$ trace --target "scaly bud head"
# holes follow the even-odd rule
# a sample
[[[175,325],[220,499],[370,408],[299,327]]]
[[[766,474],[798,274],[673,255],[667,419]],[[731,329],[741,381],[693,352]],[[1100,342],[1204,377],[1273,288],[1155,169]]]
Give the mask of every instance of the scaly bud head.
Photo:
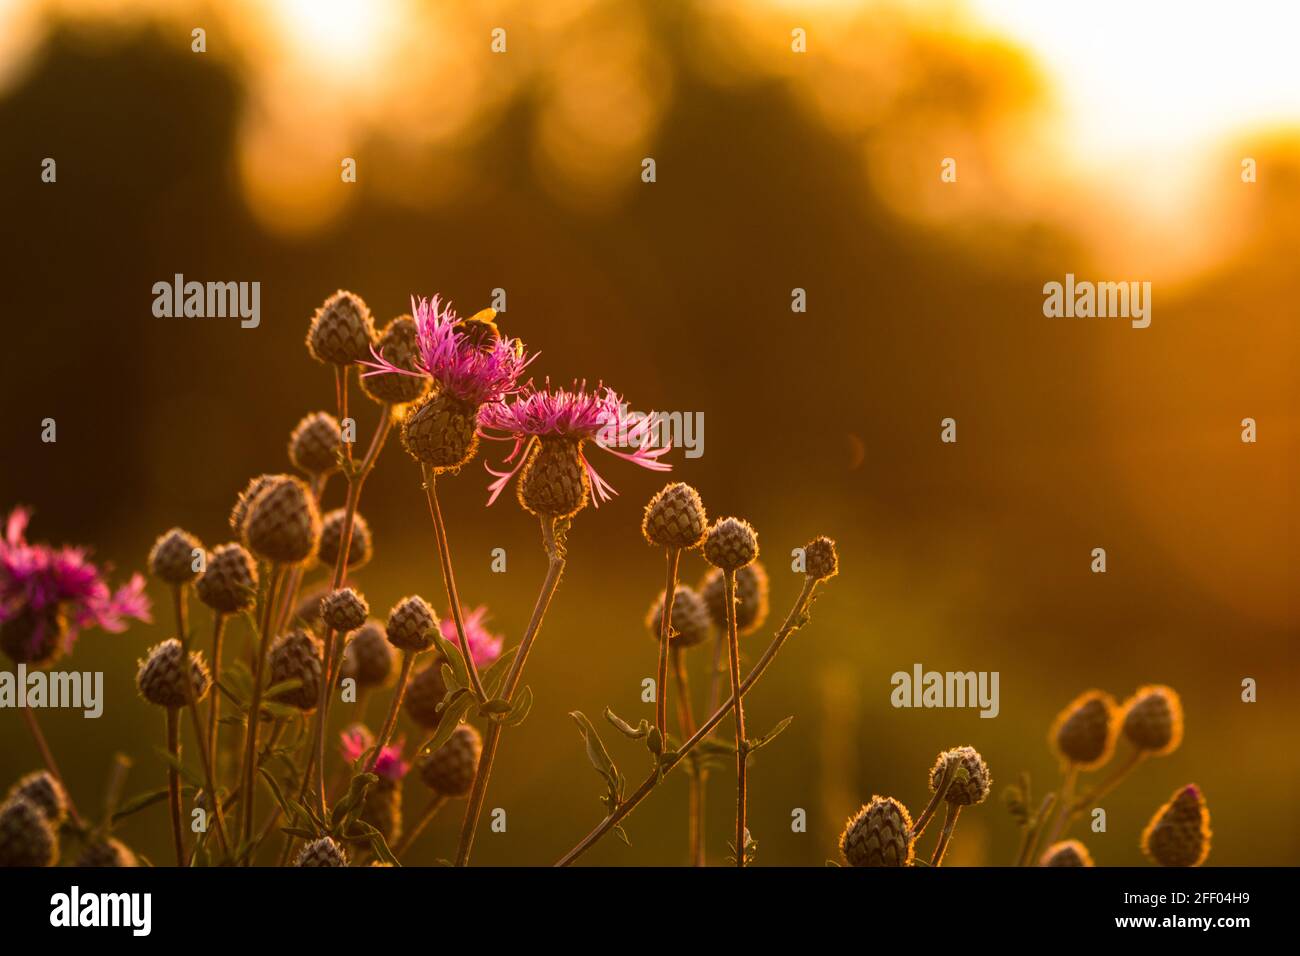
[[[192,581],[199,575],[193,566],[195,549],[202,551],[202,546],[197,538],[180,528],[173,528],[156,539],[149,555],[148,562],[150,573],[161,580],[171,584],[184,584]]]
[[[644,512],[642,524],[643,535],[650,544],[662,547],[685,549],[695,548],[701,544],[708,530],[705,508],[698,492],[687,483],[679,482],[668,484],[651,499]]]
[[[909,866],[913,860],[912,820],[906,806],[892,797],[873,796],[870,802],[849,820],[840,838],[840,849],[845,861],[852,867]]]

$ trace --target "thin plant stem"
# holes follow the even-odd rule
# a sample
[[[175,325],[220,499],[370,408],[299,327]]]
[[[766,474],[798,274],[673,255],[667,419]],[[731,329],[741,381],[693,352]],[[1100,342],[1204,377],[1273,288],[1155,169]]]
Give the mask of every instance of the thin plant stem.
[[[1149,755],[1147,751],[1134,749],[1123,764],[1119,766],[1103,781],[1076,800],[1070,809],[1070,820],[1089,807],[1106,796],[1122,783]]]
[[[957,760],[949,759],[946,764],[938,786],[920,817],[915,822],[912,829],[913,839],[919,839],[937,810],[939,805],[944,799],[956,772]]]
[[[556,518],[542,517],[541,522],[544,545],[548,556],[548,569],[528,625],[503,687],[502,697],[512,703],[521,678],[524,665],[542,625],[543,619],[560,581],[565,565],[565,550],[557,539]],[[471,854],[475,834],[485,798],[487,787],[503,728],[499,721],[491,720],[482,749],[479,763],[462,823],[455,866],[467,866]]]
[[[735,846],[737,868],[744,868],[747,842],[746,814],[747,810],[747,745],[739,664],[739,649],[735,602],[735,571],[727,568],[724,572],[724,595],[725,617],[727,630],[730,679],[734,709],[735,739],[737,770],[736,838]]]
[[[704,825],[703,798],[699,766],[692,756],[693,771],[690,777],[688,791],[688,843],[692,865],[702,866],[702,833]],[[688,738],[696,731],[690,694],[688,673],[681,647],[672,647],[671,652],[676,685],[676,696],[678,720],[683,740]]]
[[[675,596],[677,572],[680,553],[680,549],[673,547],[666,547],[665,591],[661,607],[660,636],[656,677],[656,725],[662,740],[666,741],[668,732],[667,720],[668,690],[668,660],[670,651],[671,629],[671,617]]]
[[[221,695],[217,689],[221,675],[221,663],[224,632],[227,615],[221,612],[214,612],[211,670],[213,687],[208,710],[208,733],[209,759],[213,768],[214,786],[216,781],[218,767],[220,704]]]
[[[288,627],[298,600],[299,594],[306,575],[306,564],[293,567],[289,574],[286,596],[276,617],[276,632],[280,633]],[[329,474],[321,474],[313,477],[310,483],[311,491],[319,509],[322,502],[324,491],[329,479]]]
[[[457,589],[446,530],[436,492],[436,472],[425,463],[421,467],[431,517],[433,521],[443,580],[455,627],[459,647],[468,673],[473,694],[481,704],[488,700],[479,672],[469,645],[463,618],[463,612]]]
[[[394,856],[399,857],[406,852],[436,815],[447,802],[449,798],[443,794],[435,794],[414,827],[408,830],[396,847],[392,851]]]
[[[408,685],[411,672],[417,653],[404,649],[402,663],[396,688],[388,714],[380,734],[376,739],[374,750],[366,769],[366,773],[373,773],[384,747],[386,747],[395,729],[400,712],[400,708]]]
[[[180,777],[177,765],[180,759],[180,721],[178,708],[168,707],[166,711],[166,726],[167,748],[172,760],[168,767],[168,800],[170,811],[173,841],[178,867],[183,867],[187,865],[181,819],[182,815]]]
[[[132,762],[130,757],[118,751],[114,756],[105,790],[104,801],[104,815],[101,825],[102,829],[107,830],[111,827],[113,815],[118,808]]]
[[[961,805],[948,801],[943,828],[930,861],[932,868],[941,866],[960,813]]]
[[[705,739],[720,722],[733,711],[733,700],[729,698],[698,728],[695,734],[658,768],[650,772],[637,789],[557,862],[554,866],[568,866],[584,854],[603,837],[617,827],[700,742]],[[810,606],[818,583],[810,578],[805,578],[805,583],[793,607],[760,658],[740,686],[741,697],[756,684],[790,636],[806,622]]]
[[[247,843],[252,834],[256,785],[258,727],[265,681],[266,660],[271,640],[272,610],[286,570],[282,565],[276,564],[271,567],[270,579],[260,618],[258,648],[250,703],[247,718],[245,763],[241,780],[244,796],[241,812],[241,831],[240,846]]]
[[[1075,763],[1070,763],[1063,780],[1055,810],[1055,822],[1048,832],[1046,846],[1049,847],[1057,841],[1072,817],[1071,809],[1074,798],[1074,793],[1080,770],[1079,765]]]
[[[61,786],[67,798],[69,815],[78,827],[83,827],[83,822],[73,803],[71,795],[55,761],[53,754],[38,722],[34,709],[30,707],[22,707],[20,711],[40,754],[45,767],[50,774]]]
[[[1028,862],[1032,852],[1054,806],[1057,799],[1057,794],[1049,793],[1044,798],[1037,813],[1026,827],[1022,839],[1016,862],[1016,867],[1024,867]]]
[[[205,731],[200,715],[193,680],[185,680],[185,693],[188,710],[192,721],[206,788],[216,825],[218,839],[223,852],[229,854],[230,848],[217,789],[213,756],[210,743],[211,739]],[[182,646],[183,667],[188,662],[190,651],[190,638],[187,616],[186,585],[177,582],[172,588],[173,600],[178,636]]]

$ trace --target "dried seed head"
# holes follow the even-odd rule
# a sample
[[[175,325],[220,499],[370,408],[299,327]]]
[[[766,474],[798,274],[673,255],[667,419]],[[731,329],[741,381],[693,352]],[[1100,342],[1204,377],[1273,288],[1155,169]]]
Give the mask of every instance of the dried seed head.
[[[912,865],[913,853],[912,821],[906,806],[892,797],[873,796],[870,802],[849,820],[840,838],[840,850],[846,862],[853,867],[906,866]]]
[[[346,514],[345,509],[339,508],[326,513],[322,520],[322,530],[319,549],[319,559],[327,566],[336,568],[341,547],[343,528]],[[373,556],[373,546],[371,532],[367,522],[360,512],[354,512],[351,536],[348,552],[347,570],[356,570],[368,564]]]
[[[421,780],[436,793],[452,798],[463,797],[469,793],[476,775],[482,746],[479,732],[469,724],[459,725],[447,741],[436,750],[421,756],[417,767]]]
[[[291,435],[288,448],[289,457],[294,467],[312,477],[331,473],[340,467],[340,456],[342,452],[342,437],[340,425],[335,417],[324,412],[317,412],[305,416],[297,425]]]
[[[709,563],[724,571],[735,571],[747,565],[757,558],[759,551],[757,535],[752,526],[739,518],[729,517],[718,520],[709,531],[704,543],[704,556]]]
[[[361,298],[350,292],[340,290],[326,300],[313,316],[306,341],[309,352],[319,362],[346,365],[369,359],[375,338],[373,319],[369,308]]]
[[[262,474],[250,480],[244,490],[240,492],[229,516],[229,522],[232,529],[242,537],[251,504],[263,491],[291,477],[281,474]]]
[[[762,563],[757,560],[739,569],[735,572],[736,621],[738,634],[742,636],[753,632],[765,624],[769,611],[769,589],[768,576]],[[725,593],[723,572],[715,568],[707,573],[701,585],[700,592],[715,626],[722,630],[726,629],[725,610]]]
[[[245,545],[255,554],[271,563],[294,564],[301,563],[315,554],[321,537],[321,521],[314,497],[307,485],[299,479],[286,476],[283,480],[267,486],[250,504],[244,528]]]
[[[1118,708],[1112,696],[1099,690],[1089,690],[1078,697],[1059,713],[1051,730],[1050,739],[1059,756],[1066,762],[1077,764],[1081,770],[1094,769],[1106,763],[1112,752],[1118,727]]]
[[[518,501],[525,510],[540,517],[565,518],[574,516],[586,506],[590,497],[590,478],[582,457],[583,441],[570,438],[555,438],[545,437],[534,441],[522,469],[517,491]]]
[[[679,482],[667,485],[651,499],[644,512],[642,524],[643,535],[650,544],[664,547],[689,549],[700,546],[708,530],[705,508],[698,492],[688,484]]]
[[[342,848],[330,837],[322,837],[304,846],[293,862],[294,867],[345,867],[349,864],[346,854]]]
[[[394,844],[400,839],[402,832],[402,800],[400,779],[395,782],[379,774],[379,779],[369,787],[365,794],[360,819],[380,832],[388,844]]]
[[[0,867],[46,867],[54,865],[58,857],[58,840],[54,829],[42,811],[37,805],[23,797],[12,797],[0,806]]]
[[[272,644],[269,655],[270,686],[297,679],[301,682],[299,687],[279,694],[277,700],[306,712],[314,711],[318,703],[321,689],[323,652],[321,642],[308,631],[299,629],[281,636]]]
[[[65,819],[67,815],[68,801],[65,789],[60,782],[44,769],[30,773],[23,777],[10,788],[6,799],[20,797],[28,800],[42,811],[51,825],[57,828]]]
[[[940,753],[930,775],[929,787],[932,793],[937,791],[949,760],[956,761],[957,768],[945,796],[947,802],[961,806],[979,804],[985,800],[991,787],[991,776],[987,766],[981,755],[973,747],[963,746]]]
[[[258,582],[257,564],[246,549],[238,543],[228,543],[217,547],[208,556],[205,570],[195,583],[195,590],[199,600],[212,609],[225,614],[239,613],[252,608],[256,601]]]
[[[836,546],[833,540],[825,536],[819,536],[805,546],[805,572],[807,577],[815,581],[824,581],[838,574],[838,558]]]
[[[375,350],[381,357],[395,366],[410,371],[420,371],[417,361],[419,354],[417,326],[411,315],[404,315],[389,322],[380,335]],[[360,381],[362,391],[376,401],[391,404],[406,404],[422,398],[430,388],[431,379],[421,372],[418,376],[393,373],[363,376]]]
[[[342,634],[346,634],[362,626],[365,622],[369,612],[369,607],[364,597],[351,588],[344,588],[329,593],[323,598],[320,608],[322,619],[326,626]]]
[[[202,551],[202,545],[197,538],[180,528],[173,528],[156,539],[149,555],[148,562],[150,573],[161,580],[173,584],[184,584],[192,581],[199,575],[193,566],[195,550]]]
[[[1179,867],[1199,866],[1205,861],[1210,850],[1211,836],[1208,808],[1198,787],[1192,783],[1178,790],[1155,814],[1142,834],[1141,845],[1143,852],[1154,862],[1162,866]]]
[[[1149,685],[1140,688],[1123,706],[1122,732],[1133,746],[1154,756],[1168,755],[1180,745],[1183,734],[1183,711],[1179,694],[1165,685]]]
[[[674,593],[673,606],[670,615],[670,624],[672,632],[672,646],[684,648],[698,645],[708,638],[710,630],[710,618],[708,610],[700,596],[690,587],[679,584]],[[660,637],[664,594],[662,591],[647,614],[646,625],[649,632],[657,641]]]
[[[437,728],[441,722],[442,714],[438,709],[448,691],[441,673],[442,660],[440,655],[428,666],[417,672],[410,681],[404,701],[404,706],[411,719],[421,726],[433,730]]]
[[[433,610],[424,599],[417,595],[402,598],[391,610],[386,625],[387,638],[392,645],[402,650],[416,652],[424,651],[433,646],[438,624],[438,620]]]
[[[394,663],[394,651],[388,641],[382,624],[377,621],[368,621],[355,632],[345,648],[340,670],[340,678],[353,678],[359,687],[381,687],[388,682],[393,673]]]
[[[458,469],[472,459],[478,447],[477,422],[477,405],[446,393],[437,393],[411,408],[402,420],[401,439],[403,446],[412,457],[440,472]]]
[[[0,622],[0,648],[14,663],[23,663],[38,667],[48,666],[58,659],[67,647],[68,624],[59,604],[49,604],[37,611],[28,603],[20,608],[14,616]]]
[[[123,842],[111,837],[107,837],[88,843],[77,858],[75,866],[98,868],[120,867],[124,868],[137,867],[139,863],[134,853]]]
[[[1071,839],[1058,842],[1048,847],[1040,859],[1040,866],[1051,867],[1091,867],[1095,865],[1087,847],[1078,840]]]
[[[139,691],[145,700],[159,706],[178,709],[188,703],[186,692],[186,669],[183,662],[184,652],[179,640],[173,638],[162,642],[149,650],[145,658],[140,661],[136,679]],[[195,701],[201,700],[207,693],[211,683],[209,673],[201,652],[193,651],[189,653],[188,669],[190,685],[193,689]]]

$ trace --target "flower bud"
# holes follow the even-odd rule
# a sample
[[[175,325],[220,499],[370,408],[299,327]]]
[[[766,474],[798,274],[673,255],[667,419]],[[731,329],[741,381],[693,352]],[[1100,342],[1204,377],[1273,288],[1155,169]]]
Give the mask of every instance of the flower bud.
[[[870,802],[849,820],[840,838],[840,849],[845,861],[852,867],[909,866],[913,860],[912,820],[906,806],[892,797],[873,796]]]
[[[708,638],[710,630],[710,619],[708,610],[703,601],[695,591],[688,586],[680,585],[675,589],[673,605],[670,615],[670,626],[672,630],[672,646],[684,648],[700,644]],[[664,595],[662,591],[647,614],[646,627],[655,640],[660,639]]]
[[[272,644],[269,655],[270,686],[297,679],[301,686],[278,694],[277,700],[306,712],[314,711],[319,703],[323,668],[323,644],[307,630],[294,630],[280,637]]]
[[[352,293],[340,290],[326,300],[313,316],[306,341],[309,352],[318,362],[348,365],[371,358],[371,347],[375,338],[373,319],[368,306],[360,297]]]
[[[402,420],[401,439],[403,446],[412,457],[439,472],[458,469],[472,458],[478,447],[477,422],[478,405],[449,394],[440,392],[413,406]]]
[[[411,719],[421,726],[435,731],[442,720],[443,712],[438,709],[448,690],[441,674],[442,658],[438,655],[430,665],[415,673],[409,684],[404,700],[404,706]]]
[[[1052,844],[1043,854],[1040,860],[1040,866],[1051,867],[1093,867],[1094,863],[1086,846],[1077,840],[1071,839]]]
[[[429,389],[432,380],[420,371],[418,363],[419,351],[417,327],[411,315],[404,315],[389,322],[380,335],[374,350],[386,361],[399,368],[420,373],[411,375],[390,372],[363,376],[360,381],[362,391],[377,402],[393,404],[407,404],[422,398]]]
[[[62,655],[67,646],[68,624],[59,604],[51,603],[38,610],[28,603],[18,609],[14,615],[0,622],[0,648],[12,661],[42,667],[50,665]]]
[[[417,767],[421,780],[436,793],[452,798],[463,797],[469,793],[476,775],[481,751],[481,739],[477,730],[469,724],[461,724],[441,747],[421,757]]]
[[[117,867],[126,868],[139,866],[138,861],[134,853],[122,842],[112,837],[107,837],[88,843],[77,858],[75,866],[80,867],[104,868]]]
[[[32,802],[22,797],[11,797],[0,806],[0,867],[49,867],[57,863],[59,847],[56,832],[40,808]]]
[[[179,708],[188,704],[184,650],[179,640],[171,638],[153,647],[139,664],[137,675],[137,688],[145,700],[156,705],[169,708]],[[206,695],[211,685],[211,679],[201,652],[193,651],[188,654],[188,677],[196,703]]]
[[[590,495],[590,479],[581,455],[583,443],[573,438],[540,438],[533,442],[521,471],[517,494],[521,506],[532,515],[560,519],[574,516],[587,505]]]
[[[756,531],[746,522],[733,516],[717,521],[708,533],[704,543],[704,557],[710,564],[724,571],[735,571],[747,565],[757,558],[759,551]]]
[[[389,644],[382,624],[377,621],[367,621],[355,632],[345,648],[340,670],[340,678],[353,678],[359,687],[381,687],[388,682],[393,673],[394,657],[393,647]]]
[[[326,513],[322,520],[322,529],[318,556],[322,563],[329,567],[337,567],[339,554],[342,546],[342,536],[346,515],[345,509],[339,508]],[[354,571],[368,564],[373,556],[372,536],[366,520],[360,512],[354,512],[350,543],[348,550],[348,561],[346,570]]]
[[[386,625],[387,638],[393,646],[404,651],[419,652],[429,649],[434,643],[434,633],[438,626],[438,620],[432,609],[425,600],[417,595],[402,598],[391,610]]]
[[[299,479],[286,476],[283,480],[270,485],[260,492],[249,506],[244,528],[245,543],[252,552],[267,561],[282,564],[297,564],[315,555],[321,536],[321,521],[314,497],[307,485]]]
[[[208,556],[205,570],[195,582],[195,591],[200,601],[214,610],[224,614],[240,613],[253,607],[256,602],[258,582],[258,575],[256,563],[246,549],[238,543],[229,543],[218,546]]]
[[[670,548],[688,549],[698,547],[703,541],[708,529],[705,508],[698,492],[688,484],[679,482],[667,485],[652,498],[645,510],[642,523],[642,533],[650,544]]]
[[[1134,747],[1155,756],[1162,756],[1173,752],[1181,743],[1183,732],[1183,711],[1179,695],[1171,688],[1161,685],[1149,685],[1141,688],[1123,705],[1122,733]]]
[[[330,592],[322,600],[320,608],[322,619],[326,626],[342,634],[346,634],[362,626],[365,622],[369,612],[369,607],[364,597],[349,587]]]
[[[193,581],[198,574],[193,567],[195,549],[202,551],[202,545],[194,536],[179,528],[174,528],[159,537],[151,549],[148,560],[150,573],[161,580],[171,584],[184,584]]]
[[[333,416],[322,411],[306,415],[297,425],[291,435],[288,450],[290,460],[295,467],[311,477],[332,473],[340,467],[340,456],[342,452],[342,438],[340,424]]]
[[[239,494],[229,517],[229,524],[236,533],[242,536],[250,507],[253,501],[265,490],[291,477],[281,474],[262,474],[250,480],[244,489]]]
[[[1050,738],[1057,752],[1064,761],[1078,765],[1079,769],[1088,770],[1104,765],[1111,755],[1118,726],[1118,709],[1112,696],[1099,690],[1091,690],[1082,694],[1058,714],[1051,731]]]
[[[805,573],[807,577],[815,581],[824,581],[838,574],[838,558],[836,546],[833,540],[825,536],[819,536],[805,546]]]
[[[945,751],[939,755],[930,774],[929,788],[932,793],[936,792],[942,780],[947,763],[951,760],[956,762],[958,769],[954,773],[945,796],[946,802],[961,806],[978,804],[984,801],[988,795],[992,781],[987,765],[980,754],[972,747],[964,746]]]
[[[47,771],[39,770],[30,773],[23,777],[10,788],[6,798],[22,797],[38,807],[52,826],[57,828],[67,817],[68,801],[66,792],[62,784]]]
[[[736,622],[738,635],[742,636],[754,632],[765,623],[769,613],[769,589],[768,576],[762,563],[757,560],[739,569],[735,573]],[[700,593],[715,626],[720,630],[726,630],[724,573],[716,568],[707,573],[701,586]]]
[[[304,846],[293,862],[294,867],[346,867],[348,863],[346,853],[331,837],[322,837]]]
[[[1189,867],[1202,865],[1210,851],[1211,837],[1208,808],[1198,787],[1192,783],[1178,790],[1155,814],[1142,834],[1141,845],[1143,852],[1154,862],[1162,866],[1175,867]]]

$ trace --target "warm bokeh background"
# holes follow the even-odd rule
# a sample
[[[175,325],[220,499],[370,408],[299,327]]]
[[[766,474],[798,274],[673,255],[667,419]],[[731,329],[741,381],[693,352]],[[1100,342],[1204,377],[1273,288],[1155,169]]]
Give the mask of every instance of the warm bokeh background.
[[[89,543],[122,574],[142,566],[154,535],[177,523],[220,544],[233,495],[255,472],[284,470],[287,432],[305,411],[333,408],[332,378],[301,345],[312,309],[338,286],[362,293],[382,320],[406,310],[409,294],[445,293],[470,312],[506,288],[505,328],[541,351],[539,376],[604,378],[638,407],[704,412],[705,456],[673,463],[715,512],[745,515],[759,528],[779,616],[798,591],[788,551],[819,532],[838,539],[844,572],[747,705],[756,732],[793,713],[791,729],[753,761],[751,820],[761,864],[822,864],[847,814],[874,793],[893,794],[919,812],[936,752],[966,742],[983,751],[995,778],[994,800],[962,817],[951,862],[1007,864],[1018,838],[997,791],[1024,768],[1042,791],[1057,772],[1045,736],[1054,712],[1081,690],[1168,682],[1184,695],[1187,740],[1108,799],[1109,833],[1085,836],[1099,864],[1139,864],[1139,830],[1176,787],[1195,780],[1208,795],[1215,838],[1210,864],[1296,863],[1297,581],[1297,315],[1294,262],[1300,209],[1300,113],[1293,55],[1275,50],[1283,26],[1263,11],[1220,26],[1197,4],[1154,24],[1118,5],[1053,20],[1032,3],[528,2],[152,2],[2,0],[0,4],[0,261],[4,261],[0,506],[33,505],[32,539]],[[528,723],[507,735],[487,803],[508,809],[509,833],[479,836],[477,863],[551,863],[600,818],[599,789],[567,711],[651,716],[637,694],[655,656],[641,619],[660,583],[660,558],[638,538],[639,510],[660,479],[612,461],[604,471],[623,497],[576,520],[569,569],[526,677],[537,699]],[[106,715],[41,714],[80,805],[94,808],[114,749],[135,757],[130,793],[162,785],[162,718],[133,695],[135,658],[168,632],[165,593],[154,587],[160,624],[85,636],[65,666],[107,672]],[[486,476],[477,465],[444,486],[463,595],[517,641],[545,567],[535,526],[510,499],[484,510]],[[377,610],[414,590],[436,599],[442,591],[416,468],[394,442],[364,492],[379,557],[357,579]],[[891,709],[889,676],[919,661],[928,669],[1001,671],[1001,715]],[[1153,324],[1043,318],[1041,286],[1064,277],[1155,281]],[[152,284],[180,272],[190,279],[262,282],[262,324],[152,317]],[[607,865],[685,861],[685,776],[678,774],[629,821],[632,849],[610,838],[586,859]],[[0,785],[38,763],[17,715],[0,712]],[[123,838],[160,862],[169,858],[162,805],[125,825]],[[721,773],[712,780],[710,844],[718,860],[730,826],[732,787]],[[412,859],[451,856],[460,805],[431,827]],[[1147,29],[1150,45],[1094,46],[1067,70],[1062,49]],[[611,731],[605,738],[629,779],[644,773],[643,755]],[[1091,548],[1108,549],[1109,573],[1089,574]],[[942,417],[958,419],[959,443],[939,443]],[[1259,680],[1259,703],[1239,702],[1242,677]],[[508,549],[508,574],[488,572],[493,547]],[[1259,444],[1238,440],[1244,416],[1259,421]],[[808,289],[808,314],[791,314],[791,288]],[[958,182],[938,181],[943,157],[958,159]],[[492,28],[507,28],[508,53],[490,53]],[[809,833],[789,832],[794,807],[808,810]],[[42,418],[58,420],[58,443],[40,443]],[[342,157],[357,159],[359,182],[340,182]],[[57,185],[39,181],[42,158],[57,159]],[[1240,181],[1243,156],[1258,160],[1259,182]],[[657,159],[658,182],[640,182],[644,156]],[[207,54],[189,50],[196,26],[207,29]],[[808,53],[791,52],[793,28],[807,30]],[[363,441],[375,409],[361,407]],[[407,808],[424,803],[412,779]]]

